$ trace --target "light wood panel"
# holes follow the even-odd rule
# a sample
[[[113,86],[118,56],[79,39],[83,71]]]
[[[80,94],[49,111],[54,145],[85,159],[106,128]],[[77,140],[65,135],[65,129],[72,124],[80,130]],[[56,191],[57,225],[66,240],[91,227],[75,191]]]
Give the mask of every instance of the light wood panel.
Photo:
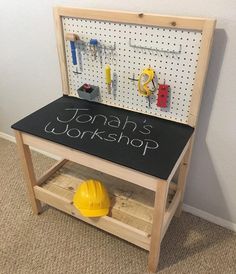
[[[69,160],[63,159],[59,161],[54,165],[44,174],[37,180],[37,184],[40,185],[44,182],[51,176],[66,163]]]
[[[111,200],[111,210],[109,215],[116,219],[143,231],[151,235],[152,220],[153,216],[153,209],[155,194],[153,191],[142,188],[127,182],[106,174],[101,173],[91,169],[72,162],[67,162],[63,167],[52,175],[42,186],[44,188],[56,194],[67,198],[72,202],[74,194],[76,190],[82,181],[92,178],[103,182],[107,189]]]
[[[163,239],[171,221],[177,209],[181,199],[181,191],[177,191],[174,196],[173,200],[172,200],[170,205],[166,212],[165,213],[163,223],[161,235],[161,240]]]
[[[31,203],[32,209],[34,214],[39,214],[42,210],[40,201],[35,198],[35,194],[33,188],[37,183],[35,175],[30,151],[29,146],[23,143],[22,133],[18,131],[15,130],[15,136],[19,154],[23,170],[24,178],[25,176],[26,185],[28,193],[28,196]]]
[[[170,173],[170,174],[167,180],[168,182],[172,182],[171,181],[173,178],[183,158],[190,145],[190,142],[188,142],[182,151],[172,170]],[[175,187],[172,183],[170,186],[171,188],[175,188]]]
[[[181,215],[183,203],[184,196],[186,185],[187,176],[189,168],[190,163],[190,159],[192,152],[193,148],[193,144],[195,136],[195,133],[194,133],[190,140],[190,145],[184,156],[182,161],[179,167],[179,172],[177,182],[177,191],[180,192],[180,199],[178,207],[176,211],[175,216],[178,217]]]
[[[40,187],[34,187],[35,194],[38,199],[46,203],[62,210],[84,221],[94,225],[94,221],[100,218],[86,218],[80,215],[79,211],[73,206],[73,197],[76,190],[82,181],[92,178],[103,181],[108,191],[111,201],[111,209],[109,215],[110,219],[105,217],[106,221],[117,220],[122,227],[124,226],[134,232],[138,232],[138,238],[141,235],[148,239],[150,245],[150,241],[151,233],[154,233],[152,239],[153,243],[158,244],[156,237],[159,226],[160,232],[160,239],[162,239],[165,233],[177,207],[181,196],[179,191],[172,202],[173,190],[170,191],[169,203],[162,195],[164,190],[168,192],[168,185],[164,180],[162,186],[158,185],[157,193],[132,184],[120,179],[78,164],[63,160],[49,170],[55,172],[49,176]],[[143,246],[139,241],[133,240],[133,243],[146,249],[149,250],[149,245]],[[105,224],[96,224],[96,226],[109,232]],[[129,236],[119,235],[118,236],[129,241]],[[168,206],[167,211],[165,208],[165,203],[162,203],[164,198]],[[159,218],[164,218],[163,225],[159,222]],[[154,202],[159,211],[154,210]],[[154,225],[153,218],[157,218]],[[61,165],[60,169],[57,165]],[[160,214],[157,216],[157,211]]]
[[[145,249],[149,250],[150,239],[149,234],[142,231],[108,216],[97,218],[87,218],[79,214],[79,213],[74,207],[71,203],[71,199],[67,198],[67,193],[64,197],[64,191],[62,188],[60,195],[51,190],[50,190],[37,186],[34,187],[35,194],[37,198],[45,203],[54,207],[75,217],[92,225],[102,229],[132,243]]]
[[[123,166],[104,159],[76,150],[67,147],[47,140],[24,133],[21,133],[25,144],[29,145],[62,157],[71,161],[76,162],[83,165],[87,165],[92,168],[96,170],[101,170],[105,173],[143,187],[151,190],[156,191],[156,186],[159,180],[159,179],[155,177]]]
[[[62,23],[61,18],[58,12],[59,11],[58,9],[54,9],[54,19],[56,32],[56,36],[57,46],[60,68],[62,85],[62,91],[64,95],[68,95],[69,93],[69,87],[68,78],[66,61],[65,50],[64,38],[63,31]]]
[[[58,15],[62,16],[75,17],[89,19],[102,20],[114,22],[127,23],[137,24],[144,25],[151,25],[163,27],[182,29],[202,30],[206,19],[205,18],[189,17],[165,15],[158,15],[154,14],[129,12],[109,10],[104,10],[84,9],[65,7],[55,7],[54,10]]]
[[[163,223],[165,214],[167,198],[169,186],[169,182],[163,180],[158,183],[156,192],[155,197],[154,211],[153,218],[153,223],[151,237],[150,247],[150,251],[148,259],[148,268],[150,272],[156,272],[159,260],[160,254],[160,248],[162,237]]]
[[[191,126],[195,127],[198,119],[201,101],[204,87],[204,85],[207,73],[208,66],[210,58],[212,45],[213,41],[213,35],[215,27],[216,21],[216,20],[211,19],[207,20],[206,20],[203,27],[202,36],[201,49],[200,47],[199,57],[194,85],[193,90],[189,116],[188,123]]]

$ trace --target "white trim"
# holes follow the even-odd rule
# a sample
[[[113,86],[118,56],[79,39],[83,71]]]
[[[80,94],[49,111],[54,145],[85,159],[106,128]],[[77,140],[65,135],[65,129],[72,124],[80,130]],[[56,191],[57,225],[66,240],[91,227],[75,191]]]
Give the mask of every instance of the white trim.
[[[221,218],[204,211],[188,205],[186,204],[183,205],[183,210],[194,215],[206,220],[210,222],[226,228],[236,232],[236,224],[227,220]],[[31,148],[31,149],[44,155],[50,157],[54,159],[58,160],[62,159],[57,156],[46,152],[35,148]],[[16,142],[14,137],[5,133],[1,132],[0,133],[0,138],[2,138],[8,140],[12,142]]]
[[[216,216],[204,211],[188,205],[184,203],[183,208],[184,211],[192,214],[206,220],[210,222],[226,228],[231,230],[235,232],[236,232],[236,223],[231,222],[222,218]]]
[[[15,142],[15,137],[2,132],[0,132],[0,138],[2,138],[10,141],[15,143],[16,141]]]
[[[31,150],[32,148],[32,150],[42,154],[48,157],[52,158],[56,160],[61,160],[61,157],[58,157],[58,156],[44,151],[33,147],[30,147]],[[1,132],[0,133],[0,138],[2,138],[15,143],[16,141],[14,136]]]

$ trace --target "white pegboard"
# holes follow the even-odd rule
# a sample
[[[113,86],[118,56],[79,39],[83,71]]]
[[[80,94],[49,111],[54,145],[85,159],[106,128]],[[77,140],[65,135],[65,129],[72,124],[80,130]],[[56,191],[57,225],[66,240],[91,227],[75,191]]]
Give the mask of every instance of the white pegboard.
[[[94,59],[88,46],[80,45],[77,51],[79,59],[77,69],[83,74],[75,74],[76,67],[72,63],[70,45],[69,41],[65,41],[66,58],[69,83],[69,95],[78,97],[77,93],[77,89],[85,83],[93,84],[100,87],[100,97],[96,101],[105,104],[127,109],[170,120],[172,120],[182,123],[187,123],[188,118],[200,47],[202,33],[197,31],[193,31],[163,28],[158,27],[90,20],[66,17],[62,17],[62,21],[64,34],[69,33],[76,33],[84,43],[88,43],[91,38],[95,38],[99,41],[100,45],[106,48],[116,46],[114,51],[102,51],[101,59],[99,54],[94,61]],[[168,108],[160,108],[156,106],[157,92],[151,96],[150,105],[146,97],[142,97],[138,93],[137,83],[128,79],[133,77],[138,78],[143,68],[150,66],[155,69],[159,84],[164,82],[170,86],[169,91]],[[105,83],[105,64],[110,64],[115,84],[110,95],[108,92]],[[131,43],[137,46],[153,48],[158,50],[147,50],[130,47],[129,40],[131,38]],[[180,49],[181,53],[170,53],[160,52],[159,50],[178,52]]]

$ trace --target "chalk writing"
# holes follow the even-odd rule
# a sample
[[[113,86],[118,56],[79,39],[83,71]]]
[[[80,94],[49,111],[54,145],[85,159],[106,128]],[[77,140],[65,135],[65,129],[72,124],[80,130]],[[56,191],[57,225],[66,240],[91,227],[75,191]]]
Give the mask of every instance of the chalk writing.
[[[58,121],[63,123],[67,123],[72,121],[76,116],[79,110],[84,111],[86,111],[87,110],[88,112],[88,109],[84,109],[72,108],[67,108],[64,110],[69,111],[74,111],[74,113],[71,118],[65,121],[61,120],[58,116],[57,119]]]
[[[68,123],[73,121],[74,120],[78,123],[89,123],[93,124],[96,122],[105,126],[107,126],[115,128],[120,128],[123,130],[130,130],[134,132],[135,132],[138,127],[136,122],[131,120],[130,120],[129,116],[126,116],[126,118],[123,124],[119,117],[112,115],[107,116],[103,114],[97,114],[92,116],[89,109],[70,108],[66,108],[65,111],[66,111],[65,116],[69,116],[69,119],[66,120],[61,118],[57,116],[57,121],[61,122],[62,123]],[[141,131],[139,128],[139,132],[145,135],[147,135],[151,133],[151,131],[152,125],[146,125],[146,119],[145,121],[144,119],[143,124]]]
[[[143,122],[142,128],[140,130],[137,123],[129,118],[127,115],[123,122],[118,116],[100,114],[92,115],[91,110],[87,109],[71,108],[66,108],[64,115],[56,116],[56,122],[49,121],[46,125],[44,131],[49,134],[60,135],[65,135],[72,139],[91,141],[91,140],[107,142],[115,142],[122,145],[129,146],[139,150],[143,157],[149,152],[158,148],[159,146],[158,142],[149,138],[136,138],[130,137],[130,133],[131,134],[138,132],[146,136],[151,134],[152,126],[153,125],[147,124],[145,119]],[[96,128],[93,130],[84,130],[80,127],[85,124],[91,124]],[[120,129],[119,133],[110,132],[111,128]],[[74,122],[72,127],[70,122]],[[79,124],[75,128],[75,123]],[[99,127],[103,127],[102,129]]]
[[[55,132],[55,128],[52,128],[49,132],[48,128],[47,130],[48,126],[53,122],[49,122],[45,127],[45,129],[44,129],[46,133],[53,133],[55,135],[61,135],[67,132],[69,125],[67,124],[64,131],[60,132]]]

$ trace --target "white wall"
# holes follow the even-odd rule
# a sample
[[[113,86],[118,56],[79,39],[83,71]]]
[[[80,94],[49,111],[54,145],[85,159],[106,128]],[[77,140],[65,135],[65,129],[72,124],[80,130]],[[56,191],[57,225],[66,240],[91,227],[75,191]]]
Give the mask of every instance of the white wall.
[[[10,125],[27,114],[46,104],[61,95],[61,86],[54,31],[52,12],[52,6],[60,4],[92,8],[113,9],[176,15],[217,17],[218,21],[212,56],[203,100],[190,171],[188,178],[185,203],[189,205],[235,223],[236,223],[236,126],[235,120],[236,114],[236,30],[236,0],[197,0],[168,1],[150,0],[109,1],[93,0],[82,1],[23,0],[19,1],[15,0],[9,1],[0,0],[0,131],[11,134]]]

